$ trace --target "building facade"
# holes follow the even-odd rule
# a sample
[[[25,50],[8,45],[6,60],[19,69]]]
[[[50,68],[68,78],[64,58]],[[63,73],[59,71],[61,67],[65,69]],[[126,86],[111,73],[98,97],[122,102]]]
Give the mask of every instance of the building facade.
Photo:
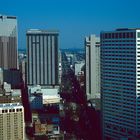
[[[0,104],[0,140],[16,140],[14,139],[20,140],[24,140],[24,109],[22,105],[18,103],[10,103],[5,104]]]
[[[12,88],[16,88],[15,87],[17,88],[18,86],[19,88],[22,83],[22,76],[21,72],[17,69],[4,69],[0,68],[0,85],[3,85],[5,81],[6,82],[9,84],[11,84]]]
[[[17,57],[17,18],[13,16],[8,16],[0,15],[0,30],[1,28],[0,33],[0,67],[6,69],[16,69],[18,68]]]
[[[21,89],[15,89],[11,88],[11,84],[9,84],[5,82],[4,82],[2,86],[0,88],[0,104],[9,103],[22,103],[22,97],[21,96],[22,94],[21,91],[22,93]]]
[[[31,110],[40,109],[44,109],[44,106],[47,106],[51,104],[51,105],[56,104],[60,105],[58,104],[60,104],[60,100],[61,100],[59,93],[58,95],[59,91],[59,86],[57,87],[58,86],[54,87],[48,87],[44,86],[46,87],[41,86],[37,85],[39,86],[28,86],[28,91],[29,101],[31,109]]]
[[[100,38],[95,36],[96,35],[92,35],[90,36],[85,38],[86,57],[86,90],[87,98],[88,100],[98,98],[100,98]]]
[[[54,31],[38,30],[31,30],[27,31],[27,84],[30,85],[58,85],[59,81],[58,83],[58,32]]]
[[[140,135],[140,29],[118,29],[114,31],[101,32],[101,93],[102,103],[103,137],[105,139],[126,139],[130,138],[135,139]]]
[[[82,69],[85,64],[85,62],[83,61],[78,61],[80,62],[76,62],[74,65],[74,71],[76,76],[78,76],[79,73],[83,72]]]

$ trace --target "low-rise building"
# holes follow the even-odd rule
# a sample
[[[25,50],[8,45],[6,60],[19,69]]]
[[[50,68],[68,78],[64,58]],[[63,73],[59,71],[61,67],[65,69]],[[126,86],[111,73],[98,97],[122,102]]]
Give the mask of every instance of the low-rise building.
[[[30,105],[31,113],[32,113],[32,117],[33,135],[36,136],[44,135],[49,136],[58,135],[60,134],[59,123],[60,123],[59,108],[60,101],[61,99],[59,93],[59,87],[57,86],[41,86],[37,85],[39,86],[29,86],[28,89],[28,93]]]
[[[21,89],[11,89],[11,85],[6,83],[7,82],[4,82],[3,87],[0,88],[0,104],[7,103],[22,103],[21,93]]]
[[[31,109],[43,109],[43,106],[46,106],[52,104],[59,104],[61,99],[59,93],[58,95],[59,91],[59,87],[55,86],[57,87],[44,87],[37,85],[39,86],[29,86],[28,88],[29,100]]]

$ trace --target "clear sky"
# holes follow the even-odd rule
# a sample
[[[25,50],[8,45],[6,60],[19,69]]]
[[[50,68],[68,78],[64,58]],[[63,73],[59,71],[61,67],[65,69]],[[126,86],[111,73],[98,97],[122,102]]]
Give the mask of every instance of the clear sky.
[[[19,48],[26,48],[26,30],[31,28],[40,29],[52,29],[59,30],[60,34],[60,48],[84,48],[84,37],[91,34],[95,34],[99,35],[101,30],[112,30],[116,28],[131,27],[140,27],[140,0],[0,0],[0,13],[6,15],[12,15],[17,16],[18,20],[18,28],[19,32],[18,36],[19,40]]]

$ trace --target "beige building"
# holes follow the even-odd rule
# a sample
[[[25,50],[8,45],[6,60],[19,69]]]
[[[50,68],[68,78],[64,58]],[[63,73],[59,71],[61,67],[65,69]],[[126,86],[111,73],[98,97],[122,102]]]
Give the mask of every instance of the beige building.
[[[90,36],[85,38],[85,42],[86,56],[86,89],[87,99],[90,100],[99,99],[100,97],[100,38],[95,36],[96,35],[90,35]]]
[[[0,104],[0,140],[24,140],[24,110],[23,106],[19,103],[8,103],[6,104]]]

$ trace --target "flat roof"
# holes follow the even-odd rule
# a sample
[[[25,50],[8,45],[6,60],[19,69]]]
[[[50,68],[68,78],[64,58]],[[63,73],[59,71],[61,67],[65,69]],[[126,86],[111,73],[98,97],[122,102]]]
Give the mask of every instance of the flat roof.
[[[26,34],[58,34],[60,32],[57,30],[52,30],[38,29],[31,29],[27,30]]]
[[[21,103],[3,103],[5,104],[0,104],[0,108],[6,108],[19,107],[23,107]]]
[[[7,18],[8,19],[16,19],[18,17],[14,16],[9,16],[0,14],[0,18],[3,19]]]
[[[118,29],[107,31],[101,31],[101,33],[107,33],[120,32],[133,32],[137,30],[140,30],[140,28],[116,28]]]
[[[120,31],[133,30],[140,30],[140,28],[117,28],[116,31]]]

